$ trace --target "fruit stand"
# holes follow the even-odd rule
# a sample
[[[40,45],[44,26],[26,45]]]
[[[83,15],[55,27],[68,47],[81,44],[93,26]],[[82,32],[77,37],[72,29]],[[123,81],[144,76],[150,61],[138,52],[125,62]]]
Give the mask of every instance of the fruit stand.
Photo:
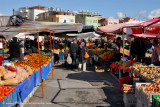
[[[18,97],[16,98],[19,98],[16,103],[14,101],[14,104],[19,103],[23,102],[29,94],[33,91],[34,87],[37,87],[41,81],[40,71],[39,69],[39,65],[38,54],[37,54],[34,53],[24,57],[23,60],[19,61],[15,62],[13,67],[13,65],[9,65],[9,66],[4,65],[5,67],[6,68],[2,67],[0,68],[3,69],[0,73],[1,73],[2,81],[1,79],[0,86],[1,84],[0,88],[1,90],[1,87],[6,87],[2,85],[5,85],[10,86],[16,88],[16,94]],[[41,55],[42,69],[42,79],[47,79],[48,77],[49,71],[50,73],[52,69],[51,60],[49,56],[48,56]],[[3,104],[8,103],[4,101],[3,101],[4,99],[3,98],[2,101],[0,103]],[[9,70],[11,71],[6,71]],[[11,101],[10,103],[12,103]],[[14,73],[16,74],[13,74]],[[16,76],[13,76],[14,75]],[[4,102],[6,103],[3,103]]]
[[[103,71],[107,70],[107,68],[111,62],[114,57],[114,53],[111,49],[107,48],[105,51],[105,49],[97,48],[95,49],[89,49],[88,52],[90,56],[93,60],[95,64],[96,66],[97,64],[97,68],[103,68],[104,70]],[[101,67],[98,67],[99,66]]]

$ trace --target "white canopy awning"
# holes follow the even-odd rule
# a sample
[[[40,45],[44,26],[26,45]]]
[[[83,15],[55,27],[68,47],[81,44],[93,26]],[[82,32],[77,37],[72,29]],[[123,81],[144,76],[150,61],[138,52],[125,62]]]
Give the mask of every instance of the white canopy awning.
[[[29,33],[34,33],[43,31],[47,31],[56,33],[63,32],[74,31],[81,32],[83,27],[82,24],[78,23],[72,24],[74,23],[63,23],[49,22],[45,22],[31,21],[27,21],[22,24],[19,26],[7,26],[7,24],[6,20],[4,25],[3,22],[6,19],[4,19],[5,17],[0,16],[1,22],[0,31],[0,35],[2,35],[6,37],[7,37],[7,35],[11,36],[12,37],[20,33],[31,32]]]
[[[71,36],[79,38],[95,38],[96,36],[96,38],[100,37],[100,35],[95,33],[96,32],[88,32],[88,33],[74,34],[67,34],[67,36]]]

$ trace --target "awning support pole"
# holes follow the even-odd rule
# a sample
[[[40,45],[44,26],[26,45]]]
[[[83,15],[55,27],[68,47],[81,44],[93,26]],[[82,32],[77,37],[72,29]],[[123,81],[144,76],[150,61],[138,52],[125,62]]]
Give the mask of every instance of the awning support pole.
[[[38,45],[38,49],[39,57],[39,63],[41,76],[41,82],[42,94],[42,98],[44,98],[43,83],[42,76],[41,61],[40,56],[40,51],[39,38],[39,33],[37,32]]]
[[[4,58],[4,48],[3,41],[3,37],[2,39],[2,43],[3,51],[2,49],[3,53],[3,60]]]
[[[54,64],[52,60],[53,58],[52,48],[52,44],[51,41],[52,43],[51,34],[51,30],[50,32],[50,45],[51,57],[51,65],[53,65]],[[54,78],[53,74],[53,70],[54,70],[52,66],[52,77],[53,81],[54,79],[53,76]]]

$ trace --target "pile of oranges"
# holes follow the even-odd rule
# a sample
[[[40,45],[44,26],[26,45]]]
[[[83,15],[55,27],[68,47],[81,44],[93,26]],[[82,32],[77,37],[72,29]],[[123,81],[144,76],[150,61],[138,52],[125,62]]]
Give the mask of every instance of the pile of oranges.
[[[18,60],[15,64],[15,66],[23,66],[27,65],[31,67],[33,71],[34,70],[35,71],[39,69],[41,65],[45,65],[49,63],[50,60],[51,62],[51,58],[48,56],[40,55],[40,61],[39,58],[39,54],[35,53],[31,53],[33,54],[29,54],[29,55],[24,57],[23,60],[19,61]]]

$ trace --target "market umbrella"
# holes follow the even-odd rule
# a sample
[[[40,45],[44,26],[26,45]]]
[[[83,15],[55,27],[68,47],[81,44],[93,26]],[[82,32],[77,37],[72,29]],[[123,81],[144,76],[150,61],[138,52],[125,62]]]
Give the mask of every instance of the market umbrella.
[[[133,26],[129,26],[125,28],[127,28],[127,32],[125,33],[130,34],[134,35],[132,34],[138,34],[147,33],[145,31],[148,29],[149,30],[149,28],[154,26],[158,26],[160,24],[156,24],[160,21],[160,17],[156,17],[158,18],[154,18],[150,20],[137,24]],[[153,31],[153,29],[152,29],[149,31],[155,32],[157,29],[156,29]]]
[[[106,33],[122,33],[122,29],[123,27],[132,26],[138,23],[141,23],[136,21],[132,21],[130,22],[122,23],[110,25],[99,27],[97,28],[97,32]],[[126,31],[124,28],[124,33]]]

